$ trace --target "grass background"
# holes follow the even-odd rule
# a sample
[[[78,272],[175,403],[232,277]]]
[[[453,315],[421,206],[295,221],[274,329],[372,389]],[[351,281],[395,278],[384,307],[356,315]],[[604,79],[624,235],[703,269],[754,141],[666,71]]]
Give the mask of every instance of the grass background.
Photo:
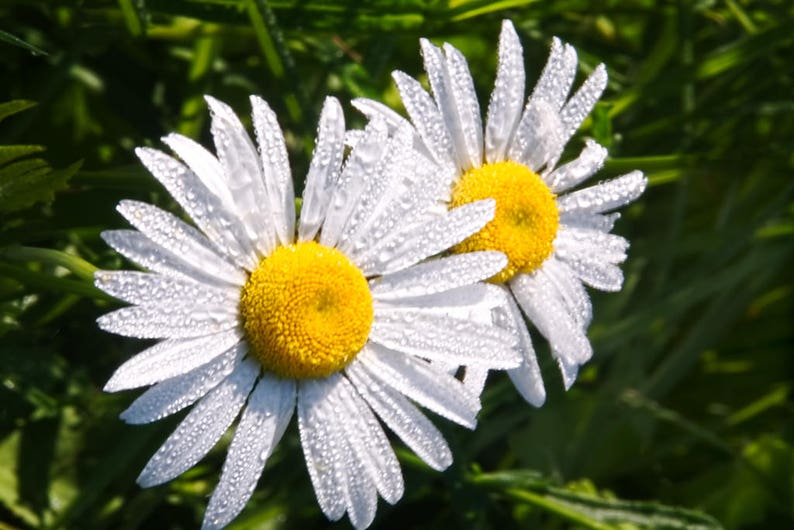
[[[133,158],[135,145],[160,145],[158,138],[174,129],[209,144],[207,113],[201,94],[213,94],[246,116],[250,92],[263,95],[275,108],[285,129],[298,188],[302,186],[322,100],[329,93],[342,99],[350,126],[363,123],[347,103],[353,96],[371,96],[402,110],[388,73],[395,68],[420,76],[418,37],[454,43],[468,56],[483,107],[492,88],[499,21],[510,17],[521,34],[530,84],[538,76],[554,34],[578,48],[581,80],[600,60],[611,74],[606,94],[569,148],[575,153],[589,135],[611,149],[602,178],[641,168],[651,179],[645,195],[627,210],[615,230],[632,240],[624,290],[618,294],[593,293],[595,318],[590,335],[597,353],[567,394],[541,340],[537,340],[550,398],[541,410],[523,404],[504,376],[490,378],[478,431],[471,433],[440,421],[456,455],[455,464],[443,474],[432,472],[405,450],[399,450],[408,489],[395,508],[381,502],[374,529],[474,528],[591,529],[674,528],[794,529],[793,329],[794,133],[794,8],[789,0],[612,1],[452,0],[447,1],[187,0],[7,0],[0,5],[0,103],[0,136],[0,468],[0,528],[197,529],[224,459],[225,440],[191,471],[163,486],[142,491],[133,479],[180,418],[141,427],[127,426],[116,417],[138,393],[107,395],[100,390],[112,371],[144,344],[99,332],[94,318],[118,305],[94,289],[90,277],[95,267],[117,269],[126,265],[99,240],[100,230],[126,226],[113,207],[122,198],[144,199],[176,211],[168,196]],[[327,523],[314,500],[293,424],[273,457],[250,503],[230,529],[349,528],[349,522]]]

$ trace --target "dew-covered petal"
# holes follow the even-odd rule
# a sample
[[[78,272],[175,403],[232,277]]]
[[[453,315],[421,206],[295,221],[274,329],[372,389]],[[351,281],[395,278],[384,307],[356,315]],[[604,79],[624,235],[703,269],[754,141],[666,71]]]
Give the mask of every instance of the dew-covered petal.
[[[473,394],[478,396],[481,395],[485,385],[489,371],[487,367],[472,365],[467,365],[463,377],[464,386]]]
[[[518,274],[509,283],[512,292],[521,308],[529,319],[559,353],[572,361],[583,363],[590,359],[592,355],[592,348],[581,326],[569,313],[564,303],[556,289],[546,276],[542,274]]]
[[[404,490],[404,485],[400,466],[392,447],[377,419],[368,405],[356,391],[352,384],[345,378],[341,378],[336,390],[343,408],[347,416],[344,421],[340,421],[339,425],[343,430],[357,460],[360,461],[380,494],[388,503],[393,504],[402,497]]]
[[[572,227],[564,227],[559,230],[554,243],[555,253],[562,258],[577,257],[590,258],[615,264],[624,262],[627,256],[626,252],[629,247],[629,242],[621,236],[596,230]]]
[[[516,129],[514,137],[508,152],[508,159],[521,163],[537,173],[544,167],[549,167],[549,163],[564,146],[564,125],[560,120],[559,114],[545,101],[536,99],[529,102]]]
[[[410,124],[411,123],[389,107],[379,102],[366,98],[356,98],[351,101],[352,106],[358,110],[370,120],[379,119],[383,120],[388,126],[391,132]]]
[[[556,111],[560,110],[565,102],[572,86],[576,74],[577,62],[577,55],[575,49],[571,46],[563,43],[555,36],[552,41],[552,45],[548,60],[531,95],[529,100],[544,100]]]
[[[386,240],[379,246],[372,249],[369,255],[360,260],[360,267],[365,275],[379,274],[384,275],[401,270],[447,249],[478,231],[494,217],[495,202],[492,198],[463,205],[412,228],[411,232],[398,234]]]
[[[376,374],[371,374],[363,363],[355,361],[346,369],[346,373],[364,399],[372,409],[399,438],[426,463],[432,468],[440,471],[447,468],[452,462],[452,454],[443,436],[427,417],[418,410],[407,398],[387,384],[382,383]]]
[[[320,243],[325,246],[335,247],[339,241],[347,224],[368,184],[369,180],[378,176],[379,172],[383,170],[381,162],[386,151],[388,143],[388,129],[383,121],[373,121],[368,124],[363,138],[356,145],[349,155],[331,197],[320,236]]]
[[[447,67],[445,57],[440,48],[432,44],[429,40],[422,38],[420,42],[425,67],[437,107],[440,112],[452,144],[452,150],[453,158],[456,162],[456,166],[464,170],[471,166],[465,139],[452,86],[452,82]]]
[[[168,304],[127,307],[105,314],[97,319],[98,327],[108,332],[130,337],[157,339],[198,337],[218,333],[235,328],[238,324],[238,317],[236,311],[224,306],[188,304]]]
[[[473,429],[476,424],[476,416],[480,408],[479,399],[469,392],[457,378],[426,362],[374,344],[367,344],[357,358],[366,368],[368,372],[382,383],[391,387],[420,405],[454,422]]]
[[[282,245],[288,245],[294,243],[295,233],[295,196],[285,141],[275,113],[264,100],[253,94],[250,98],[253,111],[253,119],[262,167],[262,173],[272,221],[279,239]]]
[[[377,506],[377,491],[372,478],[365,468],[364,464],[356,454],[351,442],[342,432],[341,434],[343,455],[342,460],[344,464],[342,471],[344,473],[343,490],[346,508],[351,525],[358,530],[362,530],[368,527],[374,519]],[[345,416],[337,419],[334,428],[341,431],[344,423],[351,418]]]
[[[104,387],[105,392],[112,392],[145,386],[173,377],[184,374],[207,363],[237,345],[241,339],[241,334],[235,329],[220,333],[188,339],[170,339],[158,343],[132,357],[118,368]]]
[[[620,212],[615,212],[608,214],[603,214],[573,211],[561,213],[559,222],[561,227],[572,228],[581,228],[593,230],[597,230],[603,232],[610,232],[613,228],[615,223],[621,216]]]
[[[204,96],[212,115],[211,130],[219,160],[223,168],[228,188],[235,202],[237,215],[248,239],[255,247],[259,256],[268,255],[276,245],[277,236],[283,228],[284,221],[279,210],[272,209],[279,204],[277,197],[271,196],[266,186],[265,177],[257,150],[240,120],[231,108],[223,102],[209,96]],[[259,117],[254,106],[254,123],[258,126]]]
[[[231,375],[200,400],[161,447],[149,461],[137,479],[138,484],[144,487],[151,487],[169,481],[195,465],[217,442],[237,416],[253,386],[260,369],[259,364],[248,358],[238,365]]]
[[[613,292],[619,291],[622,287],[624,276],[622,271],[617,265],[596,257],[591,257],[579,254],[563,255],[561,258],[564,262],[581,281],[594,288],[602,291]]]
[[[606,68],[603,64],[599,64],[576,92],[565,104],[560,112],[561,120],[565,124],[566,132],[566,142],[579,127],[590,112],[600,97],[606,87],[608,78]]]
[[[561,214],[584,212],[585,213],[604,213],[632,202],[641,195],[647,184],[647,180],[641,171],[635,171],[602,183],[567,194],[557,199],[557,205]]]
[[[162,138],[162,141],[176,153],[210,191],[216,195],[231,212],[236,212],[233,198],[229,190],[223,168],[217,158],[200,144],[189,138],[179,134],[172,133]]]
[[[229,211],[217,196],[206,187],[197,176],[180,162],[166,154],[152,148],[138,148],[134,151],[141,161],[162,184],[202,231],[213,243],[221,253],[239,266],[250,268],[256,265],[257,258],[252,241],[256,241],[256,235],[247,233],[241,222],[244,218],[244,210],[238,204],[235,212]],[[234,197],[238,197],[234,190],[230,190]]]
[[[521,114],[521,109],[524,104],[525,78],[525,73],[523,61],[523,51],[517,34],[514,27],[510,21],[504,20],[502,26],[499,43],[499,56],[495,86],[492,93],[487,113],[485,141],[485,154],[488,164],[503,161],[506,154]]]
[[[242,270],[219,255],[213,244],[196,229],[171,214],[152,205],[132,200],[122,200],[117,207],[118,211],[134,226],[155,243],[185,260],[189,260],[194,263],[208,274],[235,285],[243,285],[246,280],[246,275]]]
[[[328,97],[325,101],[319,121],[316,144],[307,176],[305,186],[298,230],[299,241],[308,241],[314,238],[319,230],[325,218],[333,187],[339,177],[344,152],[345,130],[345,123],[344,116],[341,106],[336,98]]]
[[[517,354],[513,348],[513,335],[497,327],[441,315],[434,315],[409,309],[380,307],[376,307],[375,319],[370,332],[370,340],[385,347],[419,357],[461,365],[477,365],[488,368],[499,369],[514,368],[519,362]]]
[[[588,327],[592,319],[592,305],[589,296],[581,283],[571,269],[561,260],[553,255],[543,263],[542,272],[554,286],[568,309],[570,314],[580,325],[584,330]]]
[[[340,377],[337,373],[323,379],[308,379],[300,382],[298,392],[298,420],[301,443],[306,464],[317,500],[324,514],[331,520],[339,520],[346,511],[344,488],[345,477],[343,467],[345,463],[343,459],[345,442],[338,430],[334,428],[334,423],[339,420],[334,413],[329,402],[329,397],[333,381]]]
[[[346,221],[338,242],[337,248],[346,254],[355,249],[356,244],[366,238],[370,228],[389,207],[390,203],[400,199],[400,194],[405,192],[406,185],[414,184],[412,179],[405,182],[405,173],[411,170],[410,159],[415,156],[411,148],[411,136],[408,130],[400,129],[390,137],[386,138],[379,159],[371,161],[367,173],[363,176],[365,184]]]
[[[165,276],[158,274],[127,270],[123,271],[97,271],[94,275],[94,282],[95,286],[111,296],[132,304],[151,304],[190,303],[220,305],[228,304],[230,308],[236,308],[239,297],[239,289],[230,287],[219,287],[192,280]]]
[[[552,351],[553,354],[561,371],[564,387],[567,392],[575,381],[578,375],[580,364],[573,362],[562,356],[557,355],[556,352]]]
[[[402,72],[394,71],[392,76],[396,83],[406,110],[422,139],[438,162],[443,165],[456,164],[456,155],[454,151],[453,142],[441,112],[432,98],[424,89],[419,82]]]
[[[596,173],[603,165],[608,153],[606,149],[593,140],[587,139],[585,147],[576,159],[556,169],[548,176],[546,180],[552,192],[556,194],[566,191],[571,188],[584,181]]]
[[[517,390],[527,402],[536,407],[542,406],[545,401],[546,393],[540,369],[531,339],[522,315],[512,296],[508,296],[505,307],[511,321],[511,325],[516,331],[518,338],[518,348],[522,357],[522,362],[518,367],[508,370],[507,373]]]
[[[446,291],[487,279],[500,271],[507,263],[507,259],[501,252],[484,251],[459,254],[427,261],[391,274],[385,275],[370,281],[370,291],[375,299],[383,301],[421,296]]]
[[[291,418],[295,406],[296,386],[294,381],[282,379],[269,374],[264,374],[251,394],[230,446],[219,482],[209,502],[205,515],[202,530],[218,530],[224,527],[241,512],[254,490],[267,460],[282,436]]]
[[[101,237],[107,244],[132,262],[144,268],[166,276],[185,279],[194,280],[203,284],[227,287],[231,284],[238,286],[245,282],[245,274],[240,271],[238,279],[234,282],[229,282],[221,279],[201,267],[202,262],[191,262],[186,255],[178,255],[164,248],[151,240],[143,234],[135,230],[111,230],[101,232]]]
[[[120,418],[130,424],[145,424],[161,419],[177,412],[192,404],[205,395],[227,377],[239,363],[247,350],[241,343],[236,347],[232,348],[209,362],[184,374],[160,382],[150,388],[142,394],[124,411],[120,414]]]
[[[444,46],[447,69],[450,80],[450,87],[454,98],[467,157],[462,166],[464,170],[481,166],[483,161],[483,128],[480,113],[480,108],[475,90],[474,83],[465,58],[461,52],[446,42]]]

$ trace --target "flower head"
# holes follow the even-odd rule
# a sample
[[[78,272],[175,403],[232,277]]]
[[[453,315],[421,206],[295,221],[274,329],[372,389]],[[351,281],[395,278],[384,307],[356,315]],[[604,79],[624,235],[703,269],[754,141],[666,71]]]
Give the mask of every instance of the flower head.
[[[441,434],[414,403],[471,428],[479,408],[479,398],[440,366],[476,365],[484,369],[515,367],[519,362],[510,334],[490,323],[495,300],[490,285],[479,283],[505,267],[505,256],[491,250],[432,258],[481,229],[493,216],[493,200],[473,202],[438,215],[436,193],[427,194],[424,182],[443,168],[413,150],[411,131],[403,129],[391,134],[384,122],[372,121],[344,162],[345,125],[339,102],[329,97],[324,106],[297,227],[292,179],[283,136],[272,111],[262,99],[251,97],[258,149],[230,107],[208,96],[217,156],[186,137],[173,134],[163,140],[183,161],[151,148],[137,149],[137,155],[195,222],[195,227],[152,205],[124,200],[117,208],[137,230],[112,230],[102,235],[113,248],[148,271],[102,271],[96,274],[96,286],[131,305],[99,318],[102,329],[127,336],[161,340],[120,366],[104,388],[109,392],[154,384],[121,414],[128,423],[148,423],[193,405],[190,412],[144,468],[137,482],[148,487],[173,479],[200,461],[240,415],[221,476],[206,512],[203,529],[224,527],[243,509],[295,410],[306,464],[322,511],[334,521],[347,513],[354,527],[363,528],[373,522],[378,494],[392,504],[403,495],[403,482],[398,461],[377,417],[433,468],[445,469],[453,458]]]
[[[578,68],[575,48],[554,39],[549,59],[530,97],[525,101],[525,74],[521,45],[512,23],[503,21],[497,74],[484,128],[471,74],[463,54],[447,42],[441,49],[422,38],[421,47],[432,96],[416,80],[397,70],[393,75],[415,131],[416,147],[445,168],[434,176],[436,181],[443,182],[441,198],[452,208],[490,197],[496,200],[496,216],[484,229],[454,247],[454,252],[497,250],[506,254],[509,263],[490,280],[508,291],[505,308],[524,358],[520,367],[507,371],[518,390],[531,404],[540,405],[545,399],[545,390],[522,312],[546,338],[561,369],[566,389],[575,381],[579,367],[593,355],[586,331],[592,316],[591,302],[582,284],[605,291],[618,291],[624,278],[618,264],[625,260],[628,241],[610,233],[619,213],[608,213],[634,200],[643,192],[647,181],[638,170],[609,181],[572,191],[601,168],[607,155],[606,149],[589,139],[578,158],[558,166],[564,148],[592,108],[608,83],[605,65],[598,65],[577,91],[569,95]],[[392,128],[404,128],[409,122],[381,103],[359,98],[353,104],[371,118],[384,119]],[[476,367],[467,369],[467,378],[480,387],[487,375]]]

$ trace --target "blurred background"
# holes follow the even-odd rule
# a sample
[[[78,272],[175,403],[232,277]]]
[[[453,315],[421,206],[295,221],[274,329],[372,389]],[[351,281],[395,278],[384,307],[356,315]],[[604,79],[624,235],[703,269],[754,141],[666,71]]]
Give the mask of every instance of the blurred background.
[[[493,85],[500,20],[513,20],[523,43],[529,86],[538,77],[554,34],[577,47],[580,59],[579,83],[599,62],[606,62],[611,80],[603,98],[568,149],[571,157],[589,136],[610,148],[610,159],[598,179],[640,168],[650,177],[650,188],[624,213],[615,230],[632,241],[622,293],[592,293],[596,315],[590,333],[596,354],[567,394],[543,340],[536,338],[549,396],[541,410],[525,405],[504,376],[490,377],[478,430],[472,433],[439,420],[457,458],[446,473],[433,472],[402,447],[399,452],[406,480],[406,496],[393,508],[381,502],[373,528],[682,529],[794,529],[794,260],[794,4],[789,0],[616,1],[450,0],[334,0],[3,0],[0,9],[0,529],[197,529],[223,463],[228,436],[194,469],[166,485],[142,491],[133,480],[183,415],[148,426],[128,426],[116,417],[139,392],[108,395],[100,390],[115,368],[147,344],[99,332],[94,320],[119,305],[92,287],[93,270],[129,267],[99,239],[100,230],[127,227],[113,208],[122,197],[146,200],[177,212],[174,202],[133,157],[134,146],[160,146],[159,137],[176,130],[211,146],[204,93],[229,102],[250,126],[248,94],[262,94],[276,110],[286,134],[298,190],[302,188],[322,101],[327,94],[341,98],[350,127],[364,124],[347,102],[358,95],[379,99],[404,113],[389,74],[394,68],[422,77],[418,37],[451,42],[468,56],[483,110]],[[230,529],[350,528],[348,521],[328,523],[314,499],[293,422],[245,510]]]

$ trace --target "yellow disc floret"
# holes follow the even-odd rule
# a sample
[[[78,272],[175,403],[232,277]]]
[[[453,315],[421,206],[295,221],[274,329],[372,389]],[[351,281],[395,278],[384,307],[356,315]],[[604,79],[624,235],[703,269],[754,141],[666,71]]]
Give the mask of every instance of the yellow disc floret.
[[[265,368],[284,378],[303,379],[325,377],[349,365],[367,341],[374,314],[372,297],[365,276],[341,251],[312,242],[303,242],[278,248],[269,256],[263,259],[252,273],[242,290],[240,308],[251,352]]]
[[[559,213],[555,200],[555,196],[539,176],[525,166],[512,161],[503,161],[472,169],[463,175],[453,189],[450,208],[488,198],[496,199],[496,209],[494,219],[479,232],[454,247],[453,251],[458,253],[487,250],[502,251],[508,257],[508,265],[489,280],[498,283],[505,282],[520,272],[531,272],[539,268],[552,252],[559,222]]]

